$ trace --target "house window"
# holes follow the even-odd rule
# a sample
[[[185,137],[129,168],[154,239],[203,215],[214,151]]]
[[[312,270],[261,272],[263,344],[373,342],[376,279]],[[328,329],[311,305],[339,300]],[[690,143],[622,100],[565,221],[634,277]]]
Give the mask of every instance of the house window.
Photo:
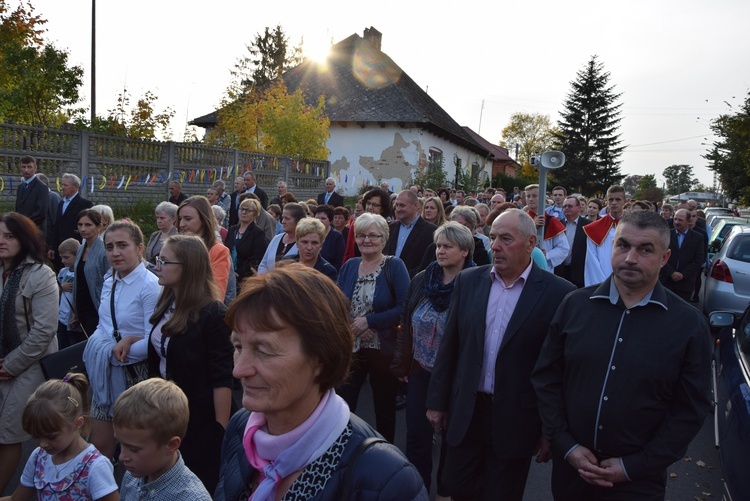
[[[440,171],[443,167],[443,152],[439,148],[433,147],[429,147],[428,171],[429,173]]]
[[[477,162],[473,162],[471,165],[471,182],[472,186],[476,186],[478,185],[478,181],[480,170],[480,164]]]

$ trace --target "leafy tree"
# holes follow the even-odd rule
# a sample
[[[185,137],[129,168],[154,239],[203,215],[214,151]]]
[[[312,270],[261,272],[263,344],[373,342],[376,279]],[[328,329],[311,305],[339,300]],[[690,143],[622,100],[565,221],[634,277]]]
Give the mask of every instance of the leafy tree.
[[[642,178],[642,175],[628,175],[622,180],[621,184],[627,193],[632,195],[634,193],[638,190],[639,184]]]
[[[231,73],[233,81],[227,92],[227,100],[231,102],[244,97],[255,89],[263,86],[276,79],[287,70],[294,67],[302,62],[302,43],[294,47],[290,47],[288,38],[280,24],[272,30],[267,26],[263,34],[257,33],[251,45],[246,46],[249,54],[242,56],[237,62]]]
[[[549,116],[536,113],[530,113],[516,112],[511,115],[510,122],[502,131],[502,138],[499,145],[512,150],[518,145],[518,161],[522,167],[521,174],[530,178],[538,177],[537,171],[530,163],[530,156],[552,149],[554,145],[555,135],[559,131],[553,126]]]
[[[709,168],[718,173],[722,188],[729,199],[735,199],[744,205],[750,205],[750,92],[741,107],[734,113],[721,115],[712,122],[711,129],[718,138],[704,158],[709,161]]]
[[[654,202],[661,202],[665,196],[662,189],[658,188],[655,173],[642,176],[637,176],[640,178],[637,190],[635,192],[634,197],[639,200],[648,200]]]
[[[83,70],[78,66],[69,66],[67,52],[56,48],[52,44],[44,43],[42,36],[44,32],[43,25],[46,21],[34,13],[34,8],[30,3],[20,4],[14,11],[10,10],[5,0],[0,0],[0,120],[46,126],[60,125],[66,121],[74,111],[67,109],[79,102],[79,89],[82,84]]]
[[[173,109],[168,107],[162,112],[155,111],[155,104],[158,98],[153,92],[147,91],[132,105],[129,91],[125,88],[118,96],[116,105],[114,109],[109,110],[106,117],[97,117],[92,124],[89,119],[80,113],[73,122],[78,128],[85,129],[101,134],[138,139],[155,140],[159,139],[163,140],[171,138],[171,132],[169,128],[169,124],[175,113]]]
[[[324,115],[324,96],[320,96],[315,107],[307,105],[300,89],[290,95],[282,79],[278,79],[270,84],[266,89],[224,108],[219,112],[217,125],[206,139],[209,144],[302,158],[328,158],[328,152],[326,144],[329,133],[330,120]]]
[[[605,191],[610,186],[619,182],[622,178],[619,169],[619,158],[624,148],[621,144],[618,128],[621,121],[621,103],[617,103],[621,95],[614,93],[614,86],[609,86],[610,73],[604,71],[604,67],[594,55],[582,70],[578,71],[576,80],[571,82],[572,89],[567,96],[558,126],[560,131],[556,136],[557,148],[566,154],[566,163],[564,167],[550,173],[555,183],[568,187],[570,191],[579,192],[588,195]]]
[[[412,186],[416,185],[428,189],[436,190],[443,187],[447,186],[445,168],[445,161],[442,155],[430,156],[428,163],[427,168],[423,170],[417,169],[411,179],[409,185]]]
[[[691,190],[694,185],[698,183],[698,179],[694,177],[693,170],[693,166],[683,164],[675,165],[677,164],[666,167],[662,174],[666,182],[666,190],[669,194],[674,195]]]

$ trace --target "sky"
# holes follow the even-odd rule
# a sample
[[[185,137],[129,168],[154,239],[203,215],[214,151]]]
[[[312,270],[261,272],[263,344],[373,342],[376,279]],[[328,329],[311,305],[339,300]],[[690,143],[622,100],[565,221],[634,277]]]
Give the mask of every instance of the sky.
[[[710,187],[715,181],[702,156],[715,138],[710,131],[711,120],[738,107],[750,92],[750,48],[746,27],[750,12],[748,0],[649,0],[609,1],[593,0],[498,2],[467,0],[460,2],[384,0],[364,5],[340,0],[260,2],[176,0],[112,2],[98,1],[96,7],[97,111],[100,115],[113,108],[119,93],[126,87],[134,100],[148,90],[158,95],[157,111],[169,106],[176,111],[172,124],[173,139],[180,141],[188,121],[213,111],[219,104],[231,79],[230,71],[257,33],[280,24],[294,46],[302,39],[311,56],[327,46],[371,26],[382,33],[382,50],[461,125],[470,127],[491,142],[498,144],[513,112],[542,113],[557,121],[571,83],[593,55],[598,55],[622,104],[621,139],[627,148],[621,157],[621,174],[655,174],[661,187],[663,169],[672,164],[691,164],[699,181]],[[30,0],[38,13],[48,21],[46,39],[70,53],[70,62],[85,69],[82,106],[90,105],[91,47],[91,0]]]

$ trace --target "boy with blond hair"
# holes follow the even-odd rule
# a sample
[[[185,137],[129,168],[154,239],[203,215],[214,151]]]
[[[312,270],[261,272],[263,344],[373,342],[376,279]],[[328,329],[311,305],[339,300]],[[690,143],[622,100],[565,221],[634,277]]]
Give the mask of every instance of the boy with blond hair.
[[[60,290],[57,339],[58,337],[58,348],[62,349],[85,340],[89,333],[84,334],[77,319],[73,305],[74,301],[73,286],[75,275],[75,263],[78,250],[81,244],[75,238],[70,238],[63,241],[58,247],[57,252],[63,266],[58,273],[57,278]],[[75,323],[75,327],[70,324]]]
[[[153,378],[141,382],[124,391],[116,402],[114,408],[113,424],[115,436],[122,446],[119,459],[126,469],[120,492],[120,501],[126,501],[146,499],[153,500],[185,500],[210,501],[211,497],[199,479],[186,467],[178,449],[186,432],[189,416],[188,401],[182,390],[173,383],[159,378]]]

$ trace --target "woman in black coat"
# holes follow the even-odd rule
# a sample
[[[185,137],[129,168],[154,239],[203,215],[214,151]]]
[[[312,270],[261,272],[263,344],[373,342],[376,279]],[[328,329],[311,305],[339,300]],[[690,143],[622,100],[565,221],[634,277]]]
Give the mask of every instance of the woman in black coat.
[[[239,212],[239,223],[230,227],[227,233],[227,237],[224,243],[230,251],[232,258],[237,279],[237,292],[239,293],[242,280],[247,277],[254,275],[267,249],[269,242],[264,232],[255,222],[261,208],[260,203],[254,199],[244,199],[240,205]]]
[[[161,377],[175,382],[187,396],[190,413],[187,431],[180,448],[185,463],[201,480],[211,493],[218,482],[220,452],[223,435],[231,414],[232,360],[233,349],[230,340],[230,330],[224,322],[226,308],[223,303],[215,299],[215,284],[207,248],[199,237],[177,235],[168,238],[156,260],[156,273],[163,288],[153,315],[150,320],[153,325],[149,341],[148,365],[150,377]]]

